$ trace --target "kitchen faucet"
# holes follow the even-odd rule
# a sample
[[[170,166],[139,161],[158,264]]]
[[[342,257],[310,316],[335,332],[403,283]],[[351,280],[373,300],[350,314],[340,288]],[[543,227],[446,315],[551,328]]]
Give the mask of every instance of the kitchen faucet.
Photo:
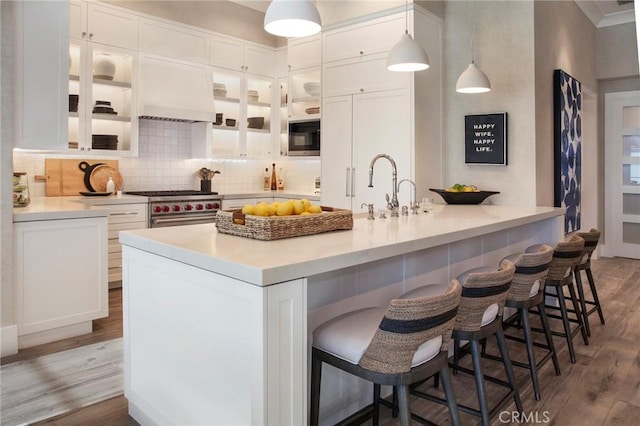
[[[413,214],[418,214],[418,211],[419,207],[416,198],[416,187],[415,182],[409,179],[402,179],[398,184],[398,193],[400,190],[400,185],[404,182],[406,181],[410,183],[413,187],[413,196],[410,200],[410,204],[409,208],[411,209]]]
[[[396,164],[392,157],[386,154],[377,154],[372,160],[370,164],[369,171],[369,183],[368,187],[373,188],[373,175],[374,165],[376,161],[380,158],[385,158],[390,161],[392,168],[392,191],[393,191],[391,200],[390,201],[388,192],[385,196],[387,203],[387,208],[391,213],[391,217],[399,217],[399,204],[397,196],[398,189],[397,176],[397,169]]]

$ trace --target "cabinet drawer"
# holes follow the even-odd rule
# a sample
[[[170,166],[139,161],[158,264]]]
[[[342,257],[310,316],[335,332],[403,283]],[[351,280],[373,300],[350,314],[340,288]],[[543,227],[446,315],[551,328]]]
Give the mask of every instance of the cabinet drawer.
[[[111,282],[118,281],[122,280],[122,268],[120,267],[115,267],[113,268],[109,268],[108,271],[108,281]]]
[[[109,212],[108,220],[109,224],[138,222],[146,224],[147,221],[147,204],[122,204],[120,205],[116,205],[102,206],[108,208]],[[125,229],[133,229],[131,228],[122,228]],[[142,227],[147,227],[144,224]]]
[[[119,253],[110,253],[108,257],[108,268],[119,267],[123,266],[122,265],[122,256],[121,252]]]
[[[372,20],[329,31],[323,33],[322,42],[323,62],[328,62],[384,52],[388,52],[400,39],[405,30],[405,14],[401,13]]]
[[[242,209],[246,204],[257,204],[257,200],[254,198],[250,199],[238,199],[222,200],[222,210]],[[263,200],[259,200],[262,201],[270,202],[273,200]]]
[[[403,73],[388,71],[386,67],[386,54],[380,54],[325,64],[323,67],[322,82],[323,95],[327,97],[402,88],[410,88],[412,73]]]
[[[118,239],[117,238],[113,238],[108,240],[108,252],[109,256],[112,253],[120,252],[122,251],[121,244],[120,244]]]
[[[119,237],[119,232],[124,230],[137,229],[143,229],[147,228],[146,223],[140,222],[137,226],[129,223],[110,223],[108,227],[108,238],[117,240]]]

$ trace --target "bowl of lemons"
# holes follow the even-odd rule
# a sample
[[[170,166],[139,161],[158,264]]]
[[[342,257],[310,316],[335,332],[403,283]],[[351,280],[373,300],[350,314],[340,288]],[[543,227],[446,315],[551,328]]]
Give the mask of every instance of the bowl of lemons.
[[[475,185],[456,184],[444,189],[436,189],[430,188],[429,190],[439,194],[447,204],[463,204],[472,205],[479,204],[486,200],[489,196],[500,193],[497,191],[487,191],[479,190]]]

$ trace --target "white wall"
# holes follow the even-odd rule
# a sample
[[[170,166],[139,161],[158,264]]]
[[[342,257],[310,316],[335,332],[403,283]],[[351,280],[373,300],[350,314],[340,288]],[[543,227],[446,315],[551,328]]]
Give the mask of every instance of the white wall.
[[[504,2],[500,1],[454,1],[445,3],[444,68],[444,185],[449,186],[455,183],[473,184],[482,189],[500,191],[501,194],[492,196],[488,201],[495,204],[535,205],[535,174],[536,164],[535,141],[535,102],[533,40],[533,3],[529,1]],[[508,166],[464,164],[464,116],[469,114],[496,113],[494,112],[508,112]],[[472,29],[471,12],[475,17],[475,63],[486,73],[492,84],[492,91],[484,94],[460,94],[455,91],[456,80],[467,67],[471,59],[470,45]]]

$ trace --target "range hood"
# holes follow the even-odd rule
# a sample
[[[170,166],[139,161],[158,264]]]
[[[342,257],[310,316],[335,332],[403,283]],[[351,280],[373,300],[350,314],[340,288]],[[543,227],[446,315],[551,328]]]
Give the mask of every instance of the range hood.
[[[140,61],[138,114],[140,118],[149,118],[165,120],[191,122],[216,122],[211,70],[208,66],[184,62],[177,60],[151,55],[141,55]]]

